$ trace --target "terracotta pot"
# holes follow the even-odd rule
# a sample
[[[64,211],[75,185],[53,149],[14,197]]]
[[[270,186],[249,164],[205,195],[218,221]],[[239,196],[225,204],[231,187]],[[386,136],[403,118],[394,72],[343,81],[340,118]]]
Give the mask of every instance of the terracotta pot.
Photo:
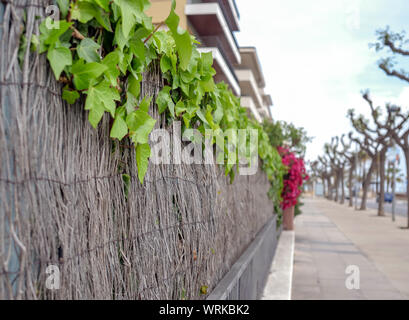
[[[287,208],[284,210],[283,211],[283,229],[286,230],[294,230],[294,206]]]

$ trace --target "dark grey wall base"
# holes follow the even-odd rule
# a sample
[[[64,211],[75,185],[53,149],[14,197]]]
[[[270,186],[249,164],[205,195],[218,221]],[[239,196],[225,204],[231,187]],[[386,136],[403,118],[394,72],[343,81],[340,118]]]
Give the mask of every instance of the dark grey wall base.
[[[267,277],[275,252],[281,230],[276,228],[276,216],[273,216],[265,225],[257,235],[254,240],[212,292],[207,298],[207,300],[250,300],[259,299],[263,291]]]

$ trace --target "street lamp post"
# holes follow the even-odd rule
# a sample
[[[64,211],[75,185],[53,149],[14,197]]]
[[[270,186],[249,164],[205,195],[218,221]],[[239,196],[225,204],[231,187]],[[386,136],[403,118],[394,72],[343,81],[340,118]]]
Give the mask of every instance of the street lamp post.
[[[395,192],[396,191],[395,187],[396,183],[395,178],[395,164],[396,160],[392,162],[392,221],[395,221],[395,209],[396,205]]]
[[[358,176],[358,148],[356,145],[355,160],[355,186],[354,190],[355,200],[355,210],[357,210],[357,206],[358,189],[359,185]]]

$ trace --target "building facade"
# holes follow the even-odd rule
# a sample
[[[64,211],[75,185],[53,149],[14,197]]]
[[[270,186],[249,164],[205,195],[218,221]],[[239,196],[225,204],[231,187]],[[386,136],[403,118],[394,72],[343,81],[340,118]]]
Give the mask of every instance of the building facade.
[[[180,18],[180,26],[194,35],[200,43],[199,51],[212,53],[214,60],[213,66],[216,71],[215,82],[223,81],[229,85],[235,95],[241,97],[242,105],[247,108],[249,115],[261,122],[264,117],[271,117],[270,108],[272,101],[270,95],[264,94],[265,81],[255,47],[239,47],[233,32],[239,32],[239,13],[234,0],[176,0],[176,12]],[[153,17],[153,24],[159,24],[165,20],[170,10],[171,0],[151,0],[152,5],[146,14]]]

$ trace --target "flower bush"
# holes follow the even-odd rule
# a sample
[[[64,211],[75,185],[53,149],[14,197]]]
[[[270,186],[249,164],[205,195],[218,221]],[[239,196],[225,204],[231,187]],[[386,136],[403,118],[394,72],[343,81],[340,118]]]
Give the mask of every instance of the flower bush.
[[[288,149],[284,147],[279,147],[277,148],[282,159],[283,165],[288,168],[288,172],[284,177],[284,185],[282,193],[282,199],[281,206],[283,210],[290,207],[295,206],[298,198],[301,193],[301,188],[304,182],[309,178],[306,172],[303,159],[302,158],[298,158]]]

